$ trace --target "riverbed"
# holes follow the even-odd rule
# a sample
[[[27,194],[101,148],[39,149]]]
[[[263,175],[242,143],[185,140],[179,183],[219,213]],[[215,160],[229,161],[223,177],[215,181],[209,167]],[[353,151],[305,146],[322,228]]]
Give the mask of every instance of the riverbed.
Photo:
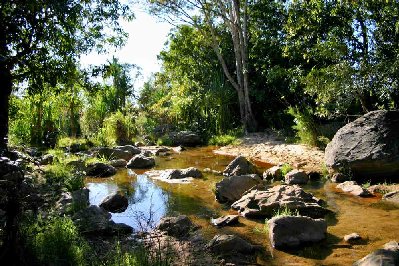
[[[129,196],[129,207],[125,212],[111,215],[114,221],[128,224],[138,231],[148,231],[155,227],[161,217],[182,214],[188,215],[193,222],[200,226],[205,238],[210,239],[216,234],[226,233],[239,235],[254,244],[262,246],[263,252],[258,257],[258,264],[263,265],[349,265],[391,240],[399,240],[399,209],[394,206],[380,203],[381,196],[366,199],[355,197],[337,190],[333,184],[325,180],[318,181],[302,187],[307,191],[326,201],[329,207],[336,214],[326,217],[329,225],[327,239],[319,244],[287,252],[275,250],[270,245],[267,233],[264,229],[265,220],[251,220],[241,217],[238,225],[230,227],[218,228],[211,225],[210,220],[225,214],[237,214],[227,206],[216,201],[213,190],[216,183],[224,177],[210,173],[204,173],[204,179],[194,179],[191,183],[183,184],[171,184],[152,179],[144,174],[145,170],[138,170],[120,169],[116,175],[107,179],[86,179],[86,185],[90,190],[90,204],[98,204],[108,195],[117,191],[121,191]],[[218,171],[222,171],[234,157],[214,153],[214,147],[191,148],[180,153],[174,153],[156,158],[156,165],[153,169],[165,169],[195,167],[201,170],[208,168]],[[344,235],[354,232],[358,233],[365,239],[357,245],[349,245],[342,240]],[[257,161],[258,170],[262,171],[272,166],[261,161]]]

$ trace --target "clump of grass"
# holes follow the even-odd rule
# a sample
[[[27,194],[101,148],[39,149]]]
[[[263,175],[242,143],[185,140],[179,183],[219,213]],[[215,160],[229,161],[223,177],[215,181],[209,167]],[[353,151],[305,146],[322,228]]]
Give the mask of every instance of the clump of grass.
[[[367,182],[362,184],[362,187],[365,189],[369,188],[371,185],[371,181],[369,181]]]
[[[280,208],[274,211],[273,216],[274,217],[291,216],[299,216],[299,211],[297,209],[293,210],[289,209],[286,205],[284,208]]]
[[[233,145],[239,145],[240,143],[240,141],[237,136],[228,134],[226,134],[222,135],[213,136],[209,139],[208,143],[209,145],[224,146],[232,144]]]
[[[70,218],[64,217],[55,217],[44,220],[39,217],[34,223],[26,224],[22,230],[27,242],[28,247],[41,265],[88,265],[86,258],[89,251],[89,247],[86,241],[80,236],[76,227]]]
[[[84,150],[88,149],[91,143],[86,139],[82,138],[74,138],[68,137],[58,138],[57,147],[60,148],[66,148],[70,147],[74,145],[78,145],[81,146],[81,149]]]
[[[292,170],[293,170],[293,167],[290,165],[286,163],[287,164],[283,164],[281,167],[282,176],[284,177],[286,174]]]

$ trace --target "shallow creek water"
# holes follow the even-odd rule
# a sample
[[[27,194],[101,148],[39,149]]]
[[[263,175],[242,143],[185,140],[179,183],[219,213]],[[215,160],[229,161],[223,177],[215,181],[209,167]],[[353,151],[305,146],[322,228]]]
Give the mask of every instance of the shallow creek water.
[[[329,209],[334,211],[335,215],[326,218],[329,224],[327,239],[319,244],[291,251],[279,251],[271,248],[267,233],[263,230],[265,220],[250,220],[240,217],[240,224],[230,227],[216,228],[210,224],[210,219],[224,215],[237,213],[228,207],[215,201],[213,189],[216,182],[220,181],[223,177],[205,173],[203,179],[198,179],[188,184],[171,184],[149,178],[143,174],[146,170],[133,170],[122,169],[114,176],[107,179],[86,178],[86,185],[90,190],[90,204],[98,204],[108,195],[117,191],[121,191],[129,195],[129,207],[125,212],[111,215],[114,221],[128,224],[138,230],[149,230],[164,216],[183,214],[188,215],[193,222],[201,226],[201,230],[206,238],[211,239],[215,234],[228,233],[237,234],[255,244],[263,247],[264,252],[258,256],[258,263],[262,265],[349,265],[391,240],[399,240],[399,209],[393,206],[380,203],[380,197],[364,199],[354,197],[336,190],[334,184],[322,181],[305,186],[305,190],[326,201]],[[164,157],[156,157],[156,169],[163,169],[196,167],[201,170],[205,168],[222,171],[234,157],[216,155],[212,153],[213,147],[191,149]],[[357,245],[348,245],[342,240],[343,236],[353,232],[359,233],[365,240]],[[258,169],[263,170],[272,165],[257,162]]]

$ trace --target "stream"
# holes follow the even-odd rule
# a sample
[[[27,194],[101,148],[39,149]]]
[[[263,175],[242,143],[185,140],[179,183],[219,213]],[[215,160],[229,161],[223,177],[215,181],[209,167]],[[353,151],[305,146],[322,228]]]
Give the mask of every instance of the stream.
[[[182,214],[188,215],[193,222],[201,226],[201,230],[205,238],[210,239],[217,234],[236,234],[263,248],[264,252],[258,256],[258,264],[263,265],[349,265],[392,240],[399,241],[399,209],[392,205],[380,203],[381,197],[365,198],[358,198],[342,192],[336,189],[334,184],[322,180],[302,187],[307,191],[326,201],[329,208],[336,214],[326,217],[329,225],[327,239],[315,245],[291,251],[279,251],[272,248],[264,228],[265,220],[250,220],[240,216],[239,225],[229,227],[217,228],[211,225],[210,219],[229,214],[237,214],[229,206],[216,202],[213,190],[216,183],[224,177],[204,172],[204,179],[195,179],[189,184],[172,184],[150,178],[143,174],[146,170],[138,170],[120,169],[115,176],[106,179],[86,178],[86,185],[90,190],[90,203],[98,205],[107,195],[121,191],[129,196],[129,206],[125,212],[112,214],[112,218],[115,222],[128,224],[138,231],[148,231],[155,227],[161,217]],[[230,163],[233,157],[213,154],[214,147],[203,147],[189,149],[182,152],[156,158],[156,165],[153,169],[165,169],[195,167],[201,170],[205,168],[221,171]],[[343,236],[355,232],[359,233],[364,240],[356,245],[350,245],[343,241]],[[255,162],[259,170],[262,171],[272,166],[261,162]]]

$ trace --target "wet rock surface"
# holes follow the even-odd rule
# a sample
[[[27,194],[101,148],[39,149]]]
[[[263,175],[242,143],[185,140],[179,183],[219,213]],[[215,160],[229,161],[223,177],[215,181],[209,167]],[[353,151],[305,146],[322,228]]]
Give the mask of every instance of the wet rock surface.
[[[242,194],[249,189],[262,182],[260,177],[256,174],[252,174],[253,175],[230,176],[223,178],[220,182],[216,183],[215,195],[217,200],[222,203],[227,202],[233,202],[241,198]]]
[[[323,219],[313,219],[309,217],[299,216],[283,216],[279,217],[275,217],[271,219],[267,222],[269,229],[269,236],[272,246],[277,249],[288,249],[298,247],[304,244],[313,243],[318,242],[325,239],[327,230],[327,222]]]
[[[301,215],[308,216],[314,218],[320,218],[329,213],[331,213],[331,211],[321,206],[323,202],[315,197],[311,194],[306,192],[297,185],[280,185],[269,188],[252,190],[242,196],[242,198],[233,203],[231,207],[239,212],[243,216],[257,218],[267,218],[271,217],[279,210],[286,209],[292,212],[297,212]]]

